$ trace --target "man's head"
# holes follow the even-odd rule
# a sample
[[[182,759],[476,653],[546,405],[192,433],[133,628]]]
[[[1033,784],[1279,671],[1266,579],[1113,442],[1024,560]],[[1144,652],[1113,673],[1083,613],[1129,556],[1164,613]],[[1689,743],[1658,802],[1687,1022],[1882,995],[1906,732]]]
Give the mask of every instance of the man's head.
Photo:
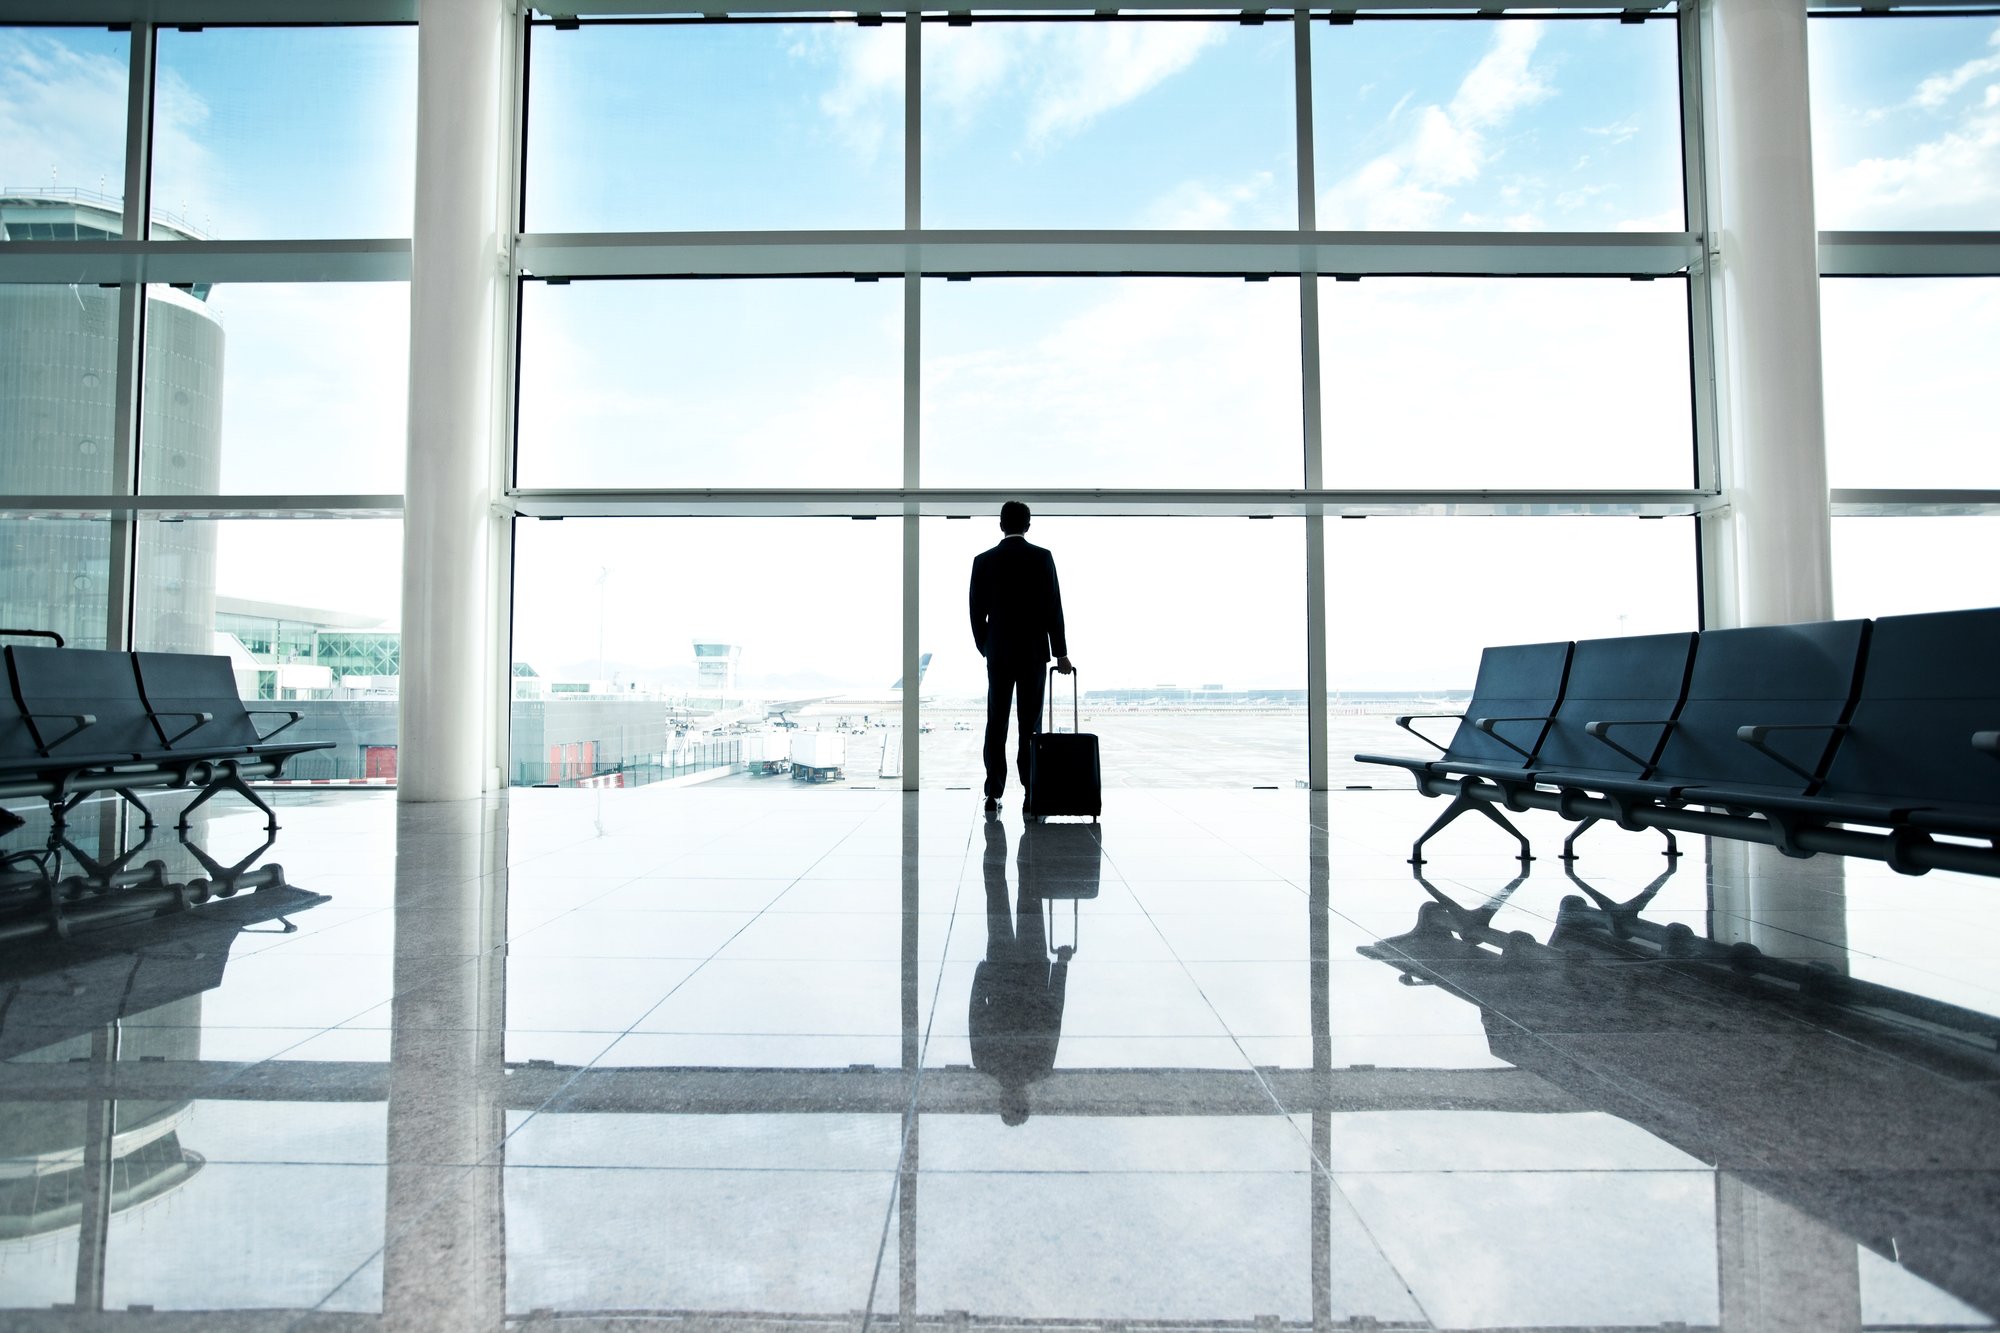
[[[1000,527],[1005,535],[1017,535],[1024,534],[1030,526],[1031,518],[1029,507],[1024,503],[1017,501],[1010,501],[1003,504],[1000,513]]]

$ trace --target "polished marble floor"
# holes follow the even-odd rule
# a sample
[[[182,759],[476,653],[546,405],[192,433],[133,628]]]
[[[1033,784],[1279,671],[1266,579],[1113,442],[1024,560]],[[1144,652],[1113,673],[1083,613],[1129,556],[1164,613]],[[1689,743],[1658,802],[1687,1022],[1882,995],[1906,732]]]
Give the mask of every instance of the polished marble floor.
[[[1990,924],[2000,883],[1690,841],[1671,863],[1656,836],[1595,829],[1566,874],[1554,816],[1525,817],[1539,856],[1523,879],[1499,830],[1468,820],[1439,838],[1419,879],[1402,858],[1439,805],[1402,792],[1112,791],[1101,826],[984,818],[969,794],[804,790],[780,782],[748,790],[518,791],[475,804],[399,807],[386,792],[285,792],[274,846],[252,814],[217,801],[178,839],[169,800],[149,841],[112,802],[91,803],[55,843],[38,815],[0,849],[0,1328],[888,1328],[1993,1329],[2000,1297],[2000,945]]]

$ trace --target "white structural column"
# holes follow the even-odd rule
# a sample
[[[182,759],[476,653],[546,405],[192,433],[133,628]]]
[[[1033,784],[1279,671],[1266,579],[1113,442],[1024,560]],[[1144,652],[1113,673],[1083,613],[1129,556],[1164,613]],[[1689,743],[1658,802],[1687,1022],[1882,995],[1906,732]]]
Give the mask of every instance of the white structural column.
[[[408,463],[406,476],[399,791],[403,801],[457,800],[480,794],[490,761],[492,586],[496,328],[503,288],[501,194],[503,63],[508,12],[501,0],[423,0],[419,26],[417,174],[412,256]]]
[[[1711,247],[1720,287],[1721,331],[1722,485],[1730,506],[1725,530],[1709,548],[1722,562],[1710,624],[1757,625],[1828,618],[1832,615],[1830,537],[1820,343],[1820,315],[1808,97],[1806,6],[1802,0],[1708,0],[1713,57]]]

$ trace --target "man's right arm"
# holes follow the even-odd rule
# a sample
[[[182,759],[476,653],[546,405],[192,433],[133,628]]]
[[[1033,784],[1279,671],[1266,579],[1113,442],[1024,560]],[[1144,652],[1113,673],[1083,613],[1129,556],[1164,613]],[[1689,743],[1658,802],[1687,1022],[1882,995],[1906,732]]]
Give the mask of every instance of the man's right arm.
[[[969,585],[969,608],[972,634],[976,645],[982,657],[989,656],[988,632],[983,564],[981,560],[974,558]]]

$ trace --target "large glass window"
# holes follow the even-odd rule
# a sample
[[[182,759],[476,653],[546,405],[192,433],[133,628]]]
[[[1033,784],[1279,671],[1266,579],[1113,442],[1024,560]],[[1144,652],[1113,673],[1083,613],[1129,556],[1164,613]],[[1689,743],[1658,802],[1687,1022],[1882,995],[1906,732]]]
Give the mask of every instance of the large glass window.
[[[1204,229],[1289,227],[1297,225],[1292,56],[1289,24],[1241,26],[1235,18],[1187,21],[1056,22],[979,19],[969,26],[926,25],[923,34],[923,222],[926,227],[1200,228]]]
[[[902,225],[904,38],[901,25],[767,24],[703,25],[611,22],[560,31],[542,23],[531,26],[525,211],[528,230],[558,232],[893,227]]]
[[[216,27],[164,29],[158,33],[153,144],[154,235],[158,239],[402,236],[410,234],[414,194],[416,28],[402,26],[254,28]]]
[[[1329,748],[1331,784],[1407,787],[1407,779],[1389,769],[1353,763],[1354,753],[1410,754],[1414,743],[1393,724],[1394,715],[1409,713],[1458,713],[1469,695],[1486,646],[1685,631],[1699,628],[1696,546],[1690,518],[1649,520],[1627,517],[1379,517],[1327,521]],[[1549,597],[1545,587],[1521,583],[1500,584],[1470,572],[1506,558],[1517,551],[1539,568],[1561,571],[1562,596]],[[1452,721],[1417,723],[1429,734],[1448,741]]]
[[[122,292],[89,284],[0,284],[0,442],[0,495],[102,495],[120,490],[115,449],[117,352]]]
[[[92,240],[118,236],[122,227],[130,34],[97,28],[0,27],[0,240]]]
[[[2000,278],[1826,279],[1820,284],[1829,480],[1833,487],[2000,487],[2000,421],[1992,410],[1993,365],[2000,364]]]
[[[1057,677],[1055,724],[1068,731],[1079,707],[1082,730],[1100,735],[1107,786],[1292,786],[1306,775],[1304,542],[1302,524],[1290,519],[1042,517],[1034,519],[1027,539],[1052,551],[1057,564],[1075,677]],[[926,786],[979,788],[986,691],[984,663],[972,641],[967,598],[972,558],[1002,537],[991,516],[971,520],[925,519],[921,595],[921,648],[932,657],[923,684],[921,779]],[[1010,729],[1010,757],[1019,733]]]
[[[1832,526],[1835,613],[1842,618],[1873,617],[2000,605],[2000,565],[1993,557],[2000,548],[2000,515],[1951,515],[1899,517],[1836,517]]]
[[[902,477],[902,306],[900,281],[762,279],[733,281],[667,280],[523,284],[518,469],[521,485],[570,487],[709,486],[770,487],[896,485]]]
[[[1535,19],[1471,22],[1412,22],[1378,17],[1313,30],[1313,90],[1318,226],[1327,230],[1681,231],[1685,226],[1677,33],[1671,16],[1639,24]]]
[[[1818,227],[1830,230],[1992,229],[2000,226],[2000,80],[2000,18],[1989,16],[1816,17],[1809,26],[1815,199]]]
[[[228,284],[185,291],[150,287],[141,490],[161,494],[397,493],[402,489],[407,421],[409,290],[403,283]]]
[[[817,776],[840,785],[875,785],[895,745],[882,727],[900,662],[900,524],[894,520],[713,518],[522,521],[515,530],[512,781],[519,786],[603,778],[612,786],[698,776],[748,784],[788,769],[795,737],[825,757]]]
[[[930,486],[1288,487],[1303,484],[1297,282],[1291,279],[1065,278],[926,280],[923,335],[923,479]]]
[[[1369,278],[1357,283],[1320,284],[1324,474],[1334,487],[1548,489],[1689,486],[1694,474],[1686,285],[1680,280]]]
[[[253,706],[297,710],[305,716],[284,734],[299,741],[332,741],[333,748],[301,756],[286,767],[287,778],[395,778],[400,665],[401,523],[393,520],[148,520],[139,522],[133,646],[141,650],[220,654],[230,657],[241,696]]]
[[[0,520],[0,624],[8,628],[52,630],[62,635],[69,646],[101,649],[106,643],[110,573],[111,523],[103,520],[32,518]]]

